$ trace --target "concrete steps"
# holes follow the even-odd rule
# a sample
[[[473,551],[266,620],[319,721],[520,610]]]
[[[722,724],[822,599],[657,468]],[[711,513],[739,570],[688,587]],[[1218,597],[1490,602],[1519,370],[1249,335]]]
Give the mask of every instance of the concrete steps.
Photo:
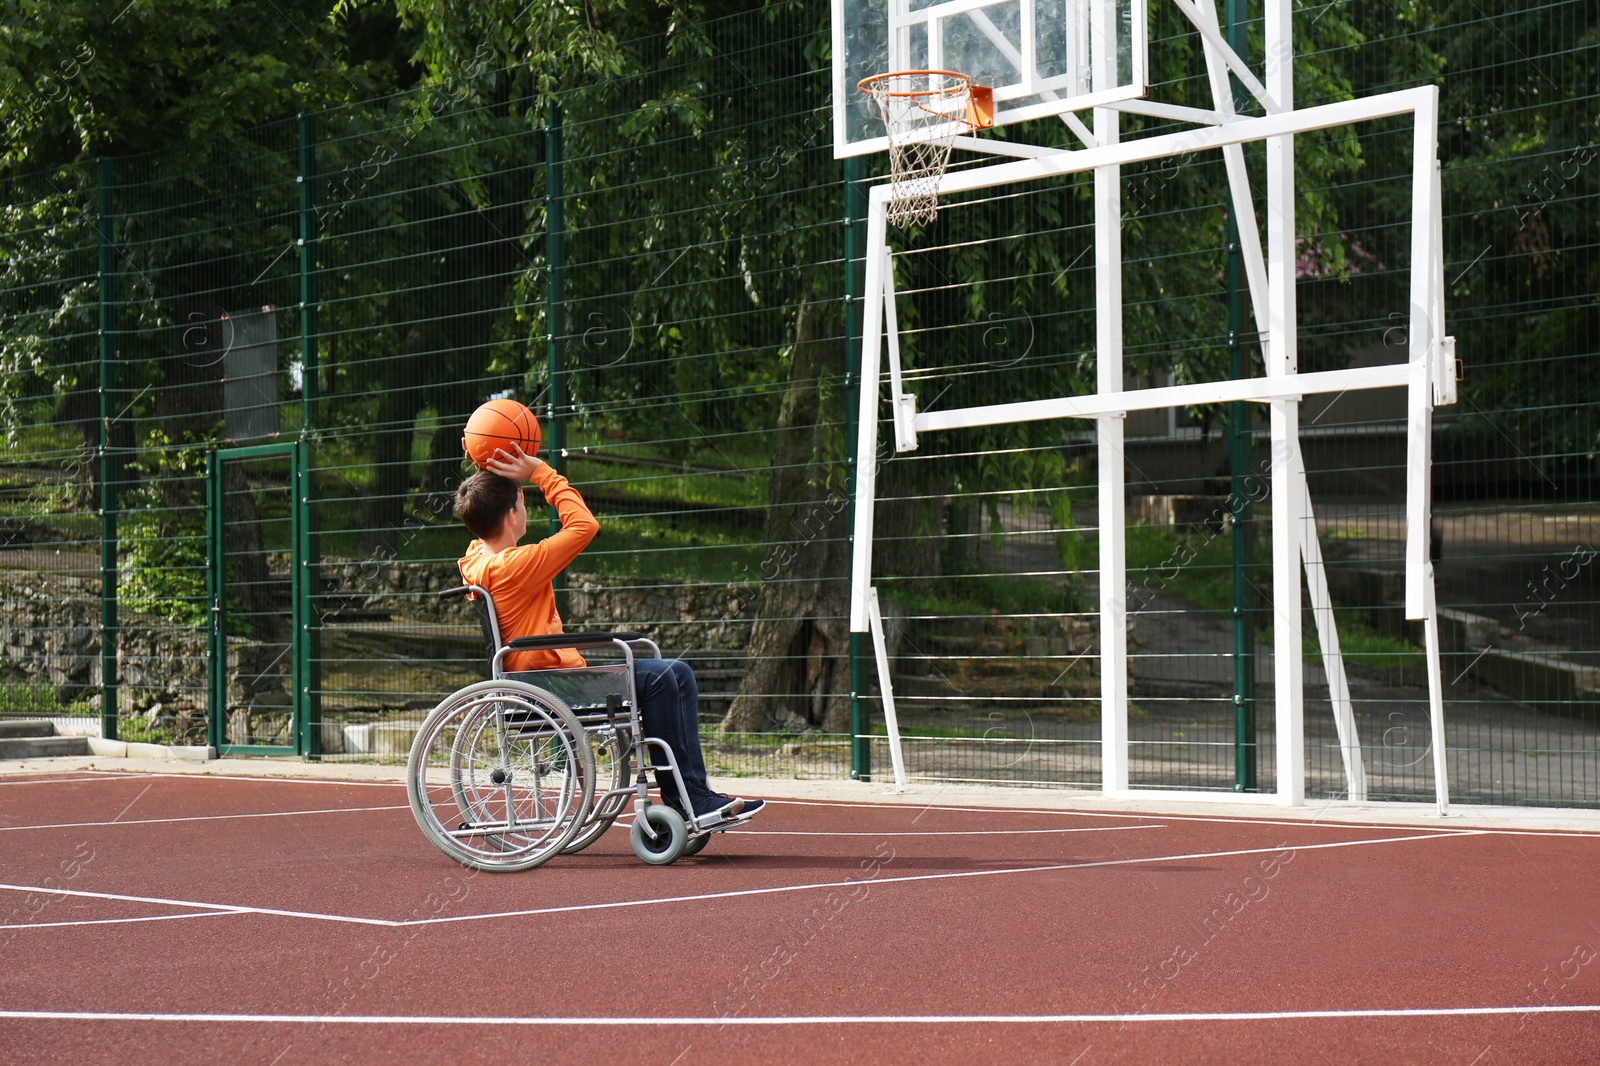
[[[17,720],[0,720],[0,761],[12,761],[26,759],[77,756],[91,755],[89,738],[81,736],[56,736],[54,724],[46,721],[21,719]]]

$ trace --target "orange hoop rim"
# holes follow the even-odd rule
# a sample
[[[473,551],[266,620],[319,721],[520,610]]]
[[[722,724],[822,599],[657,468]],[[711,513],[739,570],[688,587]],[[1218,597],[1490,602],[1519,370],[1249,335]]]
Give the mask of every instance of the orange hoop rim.
[[[858,81],[857,90],[870,95],[897,98],[906,98],[956,94],[969,91],[974,87],[971,78],[961,73],[945,70],[931,70],[924,69],[886,72],[866,77]],[[894,78],[920,75],[929,77],[940,76],[957,80],[958,84],[945,87],[895,91],[879,88],[876,84]]]

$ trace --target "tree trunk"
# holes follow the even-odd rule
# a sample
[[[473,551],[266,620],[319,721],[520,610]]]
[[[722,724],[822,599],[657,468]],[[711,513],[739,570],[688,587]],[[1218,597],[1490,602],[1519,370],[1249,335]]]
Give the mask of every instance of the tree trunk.
[[[838,339],[818,337],[825,332],[821,309],[809,301],[802,304],[796,318],[796,341],[774,445],[765,530],[768,553],[761,567],[761,589],[752,606],[756,616],[749,647],[749,663],[735,700],[718,729],[723,732],[816,729],[837,733],[849,730],[847,497],[826,488],[819,430],[819,378],[838,369],[843,353]]]

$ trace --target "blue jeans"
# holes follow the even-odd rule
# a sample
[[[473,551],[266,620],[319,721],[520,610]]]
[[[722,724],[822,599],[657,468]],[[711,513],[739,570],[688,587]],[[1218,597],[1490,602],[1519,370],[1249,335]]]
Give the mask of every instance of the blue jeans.
[[[698,718],[698,687],[692,669],[682,661],[643,658],[634,660],[636,688],[644,733],[669,743],[691,797],[710,791],[699,739]],[[541,686],[575,705],[603,704],[607,693],[617,692],[615,673],[552,670],[515,672],[506,676]],[[651,747],[650,763],[657,768],[657,782],[669,798],[677,791],[661,751]]]
[[[642,721],[646,735],[659,738],[671,746],[683,778],[691,794],[710,791],[699,736],[698,709],[698,688],[692,669],[681,660],[637,659],[635,663],[635,677]],[[675,791],[670,774],[658,768],[657,781],[670,794]],[[652,765],[662,769],[666,764],[663,755],[652,747],[650,755]]]

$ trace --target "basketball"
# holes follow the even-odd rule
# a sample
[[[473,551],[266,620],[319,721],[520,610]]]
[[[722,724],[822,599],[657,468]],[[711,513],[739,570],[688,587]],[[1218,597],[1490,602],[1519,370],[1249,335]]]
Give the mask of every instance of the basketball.
[[[519,445],[524,453],[531,455],[537,452],[542,441],[539,424],[530,410],[519,402],[508,398],[489,400],[477,408],[467,422],[462,442],[465,454],[482,470],[493,457],[497,448],[509,452],[513,444]]]

